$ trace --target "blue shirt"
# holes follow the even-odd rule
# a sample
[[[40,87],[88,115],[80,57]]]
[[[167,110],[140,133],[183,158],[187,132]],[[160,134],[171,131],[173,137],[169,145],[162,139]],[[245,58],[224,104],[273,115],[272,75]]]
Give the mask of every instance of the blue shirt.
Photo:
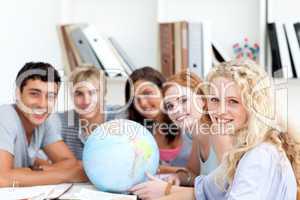
[[[199,175],[195,181],[195,195],[197,200],[252,200],[296,200],[297,184],[292,167],[289,161],[273,144],[267,143],[262,143],[245,154],[241,159],[238,165],[233,181],[232,186],[225,191],[224,191],[215,183],[215,176],[221,168],[218,168],[213,172],[206,176]]]
[[[0,116],[0,149],[6,151],[14,156],[14,167],[17,168],[25,167],[29,167],[33,165],[35,159],[40,156],[40,149],[42,149],[48,145],[62,140],[60,133],[60,120],[56,114],[51,114],[45,122],[35,128],[29,144],[28,145],[26,134],[21,120],[18,114],[15,109],[14,105],[0,105],[0,113],[3,113]]]

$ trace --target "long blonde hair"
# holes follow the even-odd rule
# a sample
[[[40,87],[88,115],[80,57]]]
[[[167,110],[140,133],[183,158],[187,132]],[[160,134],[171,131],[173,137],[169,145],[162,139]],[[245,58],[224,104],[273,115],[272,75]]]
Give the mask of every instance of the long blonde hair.
[[[254,62],[249,60],[233,60],[235,61],[225,62],[220,64],[212,69],[207,78],[209,82],[218,77],[224,77],[234,81],[240,88],[242,101],[248,112],[248,121],[246,127],[240,130],[235,133],[236,138],[234,146],[232,150],[226,153],[222,162],[221,165],[222,172],[217,175],[217,181],[223,188],[225,180],[231,186],[239,162],[244,154],[263,142],[269,142],[275,145],[290,161],[294,170],[298,185],[299,185],[300,175],[300,141],[297,141],[293,134],[288,132],[283,132],[276,123],[275,111],[273,103],[273,88],[270,79],[262,67],[258,65]]]

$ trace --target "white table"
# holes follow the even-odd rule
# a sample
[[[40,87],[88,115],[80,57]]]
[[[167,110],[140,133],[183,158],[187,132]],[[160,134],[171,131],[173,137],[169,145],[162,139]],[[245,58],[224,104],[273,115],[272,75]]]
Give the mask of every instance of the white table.
[[[60,184],[58,185],[52,185],[40,186],[26,187],[4,188],[0,188],[0,199],[11,200],[26,200],[24,199],[31,200],[41,200],[50,197],[50,199],[58,196],[63,193],[66,189],[70,187],[71,184]],[[70,200],[94,200],[98,199],[105,200],[135,200],[136,196],[119,195],[117,194],[105,193],[97,190],[92,184],[88,183],[75,183],[66,193],[62,195],[59,199]]]

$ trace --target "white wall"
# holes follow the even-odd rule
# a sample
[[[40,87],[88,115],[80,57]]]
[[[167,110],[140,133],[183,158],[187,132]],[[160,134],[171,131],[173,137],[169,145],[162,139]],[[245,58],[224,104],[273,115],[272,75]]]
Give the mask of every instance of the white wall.
[[[295,22],[299,22],[300,20],[300,14],[299,10],[300,6],[300,1],[298,0],[268,0],[269,13],[268,14],[268,21],[271,22],[275,21],[286,22],[290,22],[288,21]]]
[[[55,25],[60,21],[60,10],[56,8],[60,8],[60,0],[28,0],[24,1],[14,0],[8,0],[10,1],[1,2],[0,11],[1,36],[0,39],[1,70],[0,77],[0,92],[1,90],[0,104],[13,102],[14,94],[14,81],[17,71],[23,66],[25,62],[32,61],[43,61],[52,63],[53,65],[60,66],[60,58],[58,42],[56,35]]]

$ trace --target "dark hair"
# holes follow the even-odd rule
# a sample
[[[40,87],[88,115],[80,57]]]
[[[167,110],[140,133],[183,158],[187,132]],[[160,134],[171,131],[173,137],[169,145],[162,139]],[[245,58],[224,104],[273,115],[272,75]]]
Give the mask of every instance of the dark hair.
[[[133,84],[139,80],[148,81],[156,85],[159,89],[163,89],[163,85],[166,81],[165,77],[158,71],[154,69],[151,67],[146,66],[136,70],[129,76],[126,82],[125,89],[125,99],[126,103],[130,103],[128,102],[132,99],[133,95],[134,97],[132,85]],[[168,143],[171,143],[175,138],[177,133],[179,133],[179,129],[170,119],[167,115],[163,113],[163,122],[167,124],[168,124],[169,127],[174,127],[171,129],[169,129],[168,133],[164,133]],[[141,124],[142,125],[144,125],[144,119],[145,119],[136,109],[132,100],[128,108],[128,118]],[[153,125],[154,127],[154,122]]]
[[[51,64],[42,62],[28,62],[20,69],[16,77],[15,81],[16,85],[20,90],[22,92],[24,87],[26,84],[28,80],[40,80],[44,82],[53,82],[58,84],[59,85],[61,81],[61,79],[58,72]]]

